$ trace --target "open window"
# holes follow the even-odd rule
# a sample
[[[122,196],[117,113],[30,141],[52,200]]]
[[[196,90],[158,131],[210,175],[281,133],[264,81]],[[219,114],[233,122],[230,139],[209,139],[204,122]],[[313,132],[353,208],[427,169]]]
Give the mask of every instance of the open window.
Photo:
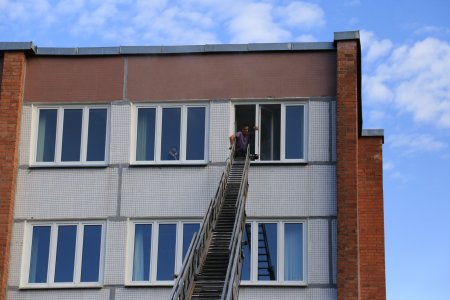
[[[238,132],[243,126],[248,125],[250,129],[250,136],[251,152],[259,155],[261,161],[273,161],[302,162],[306,160],[306,104],[300,103],[283,102],[281,103],[247,104],[239,104],[235,105],[235,128]],[[254,126],[259,126],[259,131],[252,131]]]

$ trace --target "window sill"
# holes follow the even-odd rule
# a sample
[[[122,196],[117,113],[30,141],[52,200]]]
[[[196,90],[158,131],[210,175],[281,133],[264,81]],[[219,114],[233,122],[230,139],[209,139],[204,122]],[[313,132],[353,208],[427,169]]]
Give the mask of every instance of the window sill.
[[[136,287],[136,288],[143,287],[168,287],[172,288],[174,284],[174,282],[172,281],[163,281],[159,282],[135,282],[127,283],[126,282],[125,287],[131,288]]]
[[[98,289],[103,288],[103,284],[98,283],[86,284],[77,284],[66,283],[62,284],[42,284],[28,285],[20,286],[19,289],[22,290],[33,290],[52,289]]]
[[[265,287],[263,286],[272,287],[307,287],[308,285],[307,283],[303,282],[255,282],[245,281],[241,281],[240,284],[241,287]]]
[[[305,160],[301,160],[283,161],[266,161],[256,160],[249,162],[253,165],[307,165],[308,163],[309,162]]]
[[[108,163],[104,162],[101,162],[97,163],[88,163],[90,164],[84,163],[30,163],[29,168],[37,169],[40,168],[104,168],[108,167]]]
[[[130,163],[130,167],[189,167],[194,166],[192,167],[201,166],[206,166],[209,162],[205,161],[185,162],[174,161],[176,162],[134,162]]]

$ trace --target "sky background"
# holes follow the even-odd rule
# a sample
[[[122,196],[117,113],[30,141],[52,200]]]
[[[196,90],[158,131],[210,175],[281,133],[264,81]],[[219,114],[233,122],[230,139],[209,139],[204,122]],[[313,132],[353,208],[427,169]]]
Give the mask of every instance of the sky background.
[[[384,158],[384,183],[387,289],[388,300],[450,300],[450,224],[448,217],[450,210],[450,0],[312,0],[308,1],[180,0],[67,0],[60,1],[41,0],[0,0],[0,41],[32,41],[39,47],[72,47],[138,45],[168,45],[222,43],[333,41],[333,31],[360,30],[363,53],[363,128],[385,128]]]

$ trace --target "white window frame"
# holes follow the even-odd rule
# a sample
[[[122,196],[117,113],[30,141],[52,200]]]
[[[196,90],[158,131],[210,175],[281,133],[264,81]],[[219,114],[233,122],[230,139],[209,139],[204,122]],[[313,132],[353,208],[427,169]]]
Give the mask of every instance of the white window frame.
[[[201,220],[178,220],[172,221],[168,220],[160,221],[145,221],[139,220],[135,221],[130,221],[128,228],[127,251],[127,259],[125,281],[126,286],[173,286],[175,280],[156,280],[157,273],[158,251],[159,229],[159,225],[176,225],[176,235],[175,258],[175,267],[174,274],[178,274],[183,262],[182,260],[183,250],[183,225],[188,224],[199,224],[199,229],[201,226]],[[135,225],[152,225],[151,233],[149,281],[132,281],[134,254],[135,230]]]
[[[100,287],[103,285],[103,277],[105,249],[105,239],[106,225],[104,221],[72,222],[25,222],[24,245],[24,249],[22,255],[22,267],[20,287],[22,289],[49,288],[77,288]],[[77,226],[77,231],[75,251],[74,274],[74,282],[54,282],[54,278],[56,263],[56,258],[58,231],[58,226],[62,225],[64,226],[71,225]],[[43,283],[29,283],[29,273],[32,247],[33,229],[34,226],[47,226],[51,227],[50,232],[49,254],[47,274],[47,282]],[[82,256],[84,232],[84,226],[93,225],[102,226],[101,233],[100,261],[99,266],[99,278],[98,282],[81,282],[81,276]]]
[[[257,220],[251,220],[246,222],[246,224],[251,224],[251,245],[250,280],[241,280],[240,285],[245,286],[250,286],[254,285],[261,286],[307,286],[307,252],[308,248],[307,241],[308,232],[307,227],[307,222],[304,220],[293,219],[279,220],[271,220],[259,219]],[[258,281],[258,247],[253,246],[258,244],[258,223],[273,224],[277,224],[277,272],[276,276],[277,280],[271,281]],[[303,264],[303,281],[284,281],[284,224],[302,224],[303,232],[303,258],[302,256]]]
[[[281,100],[279,101],[267,101],[253,102],[241,101],[233,103],[232,127],[234,131],[235,123],[235,106],[244,105],[255,105],[255,125],[261,129],[260,118],[261,120],[261,111],[260,106],[263,105],[277,104],[281,106],[280,109],[280,160],[256,160],[251,162],[252,164],[279,163],[306,163],[308,159],[309,121],[308,117],[309,113],[309,106],[307,101],[291,100],[292,101]],[[286,106],[304,106],[304,124],[303,149],[304,157],[301,159],[286,159],[285,156],[286,128]],[[260,155],[260,131],[255,131],[255,153]],[[235,130],[239,131],[240,127]]]
[[[144,104],[139,104],[133,105],[132,110],[131,142],[130,157],[131,164],[136,165],[178,165],[182,164],[184,165],[189,164],[193,165],[206,164],[208,161],[209,137],[209,105],[206,103],[184,103],[182,104],[156,104],[152,105]],[[179,151],[180,155],[179,160],[161,160],[161,149],[162,127],[162,116],[164,108],[181,108],[180,148]],[[204,152],[204,160],[187,160],[186,157],[187,135],[187,114],[188,108],[194,108],[197,107],[201,107],[205,109],[205,129]],[[154,160],[138,161],[136,159],[137,136],[138,110],[141,108],[152,108],[156,109],[155,127]]]
[[[56,106],[33,106],[32,115],[33,124],[32,129],[32,133],[30,157],[30,166],[64,166],[107,166],[109,160],[110,130],[110,106],[104,105],[58,105]],[[67,162],[61,161],[62,143],[63,135],[64,113],[64,109],[82,109],[82,123],[81,138],[80,161],[73,161]],[[38,133],[40,113],[40,109],[53,109],[57,110],[57,114],[55,148],[55,154],[54,161],[50,162],[40,162],[36,161],[38,137]],[[87,156],[89,120],[89,109],[106,109],[107,113],[106,129],[105,146],[104,161],[87,161]]]

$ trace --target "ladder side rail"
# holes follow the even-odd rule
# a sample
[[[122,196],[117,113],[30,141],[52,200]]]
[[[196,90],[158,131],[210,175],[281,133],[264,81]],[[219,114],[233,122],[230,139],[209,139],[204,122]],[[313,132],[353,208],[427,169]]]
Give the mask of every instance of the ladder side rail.
[[[183,278],[180,278],[180,280],[176,280],[174,284],[173,291],[177,291],[174,296],[177,297],[181,296],[182,298],[186,298],[188,293],[189,293],[189,290],[186,290],[187,286],[185,284],[186,281],[189,282],[194,279],[192,278],[195,273],[194,271],[193,273],[194,268],[190,268],[185,272],[182,274]],[[190,254],[194,251],[194,246],[199,238],[199,234],[194,232],[194,236],[192,240],[188,249],[187,255],[186,255],[182,265],[182,270],[186,269],[186,266],[191,265],[195,255]],[[177,276],[177,274],[174,275]],[[188,278],[190,279],[185,279]]]
[[[250,149],[248,146],[247,149],[246,158],[236,204],[237,209],[236,212],[236,216],[229,248],[230,258],[224,283],[222,295],[221,299],[232,299],[233,296],[237,298],[240,279],[240,275],[242,252],[242,233],[244,229],[246,220],[245,215],[245,207],[248,188],[248,171],[250,163]]]
[[[176,279],[169,299],[176,300],[180,299],[183,300],[188,298],[195,276],[199,272],[201,264],[207,251],[207,244],[212,235],[212,231],[216,222],[224,199],[228,178],[234,158],[234,145],[230,152],[226,167],[221,177],[215,196],[211,201],[208,207],[207,212],[204,217],[199,231],[191,242],[190,247],[193,250],[189,250],[188,255],[186,256],[181,269],[178,275],[175,275]]]

